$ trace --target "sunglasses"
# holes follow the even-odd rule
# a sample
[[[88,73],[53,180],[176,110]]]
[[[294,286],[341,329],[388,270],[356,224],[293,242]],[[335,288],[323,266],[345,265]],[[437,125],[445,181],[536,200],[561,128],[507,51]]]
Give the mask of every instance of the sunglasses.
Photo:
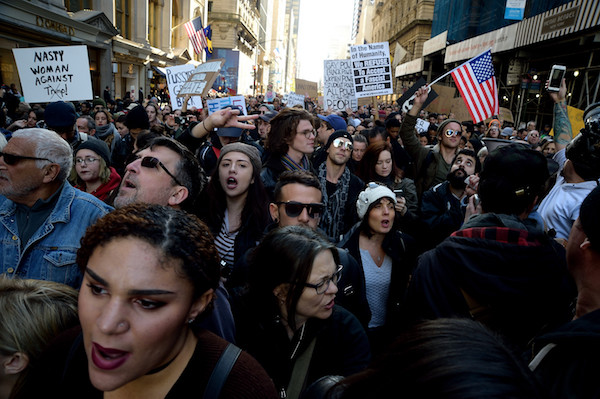
[[[462,132],[461,130],[457,130],[447,129],[445,132],[446,137],[448,137],[457,136],[462,134]]]
[[[159,166],[174,180],[177,185],[184,186],[177,179],[166,167],[160,160],[154,157],[147,156],[141,158],[141,164],[142,167],[153,169]],[[131,159],[130,163],[140,158],[141,157],[136,157]]]
[[[308,216],[312,219],[318,217],[323,213],[324,209],[324,204],[320,203],[302,203],[294,201],[283,202],[279,201],[281,202],[276,202],[277,205],[284,205],[285,212],[288,217],[293,218],[298,217],[303,211],[306,207]]]
[[[12,154],[4,153],[5,152],[0,152],[0,157],[4,157],[4,161],[7,165],[11,166],[16,164],[22,160],[44,160],[53,163],[55,163],[49,159],[45,158],[32,157]]]
[[[353,145],[352,143],[348,141],[344,141],[343,139],[339,138],[338,138],[334,140],[332,144],[335,148],[339,148],[342,147],[345,149],[343,150],[352,151],[353,147]]]

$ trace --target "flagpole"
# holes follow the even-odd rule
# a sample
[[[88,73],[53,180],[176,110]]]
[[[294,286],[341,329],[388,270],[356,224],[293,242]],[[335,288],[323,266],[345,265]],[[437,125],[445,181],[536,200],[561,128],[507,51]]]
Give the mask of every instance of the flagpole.
[[[468,60],[451,70],[445,73],[436,79],[432,82],[426,85],[428,88],[453,72],[464,65],[465,64],[480,56],[488,51],[491,51],[491,48],[489,48],[484,51],[476,56]]]

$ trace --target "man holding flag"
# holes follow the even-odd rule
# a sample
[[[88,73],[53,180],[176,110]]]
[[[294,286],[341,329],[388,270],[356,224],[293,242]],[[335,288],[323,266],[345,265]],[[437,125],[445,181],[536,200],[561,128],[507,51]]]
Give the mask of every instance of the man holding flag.
[[[413,160],[416,167],[415,182],[419,199],[423,192],[445,180],[457,151],[462,131],[461,121],[452,119],[446,119],[438,126],[437,135],[439,145],[431,149],[422,146],[415,134],[415,127],[419,113],[429,94],[429,87],[449,74],[452,75],[475,123],[495,115],[499,112],[498,98],[493,66],[491,62],[491,50],[487,51],[441,76],[432,83],[417,90],[414,95],[414,105],[403,120],[400,133],[405,149]]]

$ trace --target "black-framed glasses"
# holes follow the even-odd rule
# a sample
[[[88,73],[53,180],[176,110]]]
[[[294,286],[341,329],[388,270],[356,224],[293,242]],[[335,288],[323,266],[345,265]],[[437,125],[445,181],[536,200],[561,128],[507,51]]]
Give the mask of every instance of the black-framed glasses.
[[[158,158],[148,156],[144,157],[139,157],[139,156],[132,159],[129,163],[141,158],[141,166],[152,169],[159,166],[179,185],[184,186],[177,179],[166,167]]]
[[[457,136],[462,134],[462,132],[461,130],[457,130],[447,129],[445,132],[446,137],[448,137]]]
[[[304,203],[293,201],[288,201],[286,202],[280,201],[275,203],[278,205],[284,205],[285,212],[288,217],[294,218],[299,216],[303,211],[306,208],[308,216],[312,219],[320,216],[324,211],[325,207],[323,203]]]
[[[317,284],[303,283],[304,287],[315,288],[317,295],[322,295],[327,291],[332,281],[336,286],[341,278],[342,274],[343,266],[339,264],[336,272],[331,276],[323,280]]]
[[[0,152],[0,157],[3,157],[6,164],[10,166],[17,164],[19,161],[24,160],[44,160],[49,162],[54,163],[52,160],[45,158],[32,157],[6,153],[4,152]]]
[[[334,140],[332,144],[335,148],[338,148],[343,147],[343,149],[348,151],[352,151],[353,147],[353,144],[349,141],[345,141],[341,138],[338,138]]]

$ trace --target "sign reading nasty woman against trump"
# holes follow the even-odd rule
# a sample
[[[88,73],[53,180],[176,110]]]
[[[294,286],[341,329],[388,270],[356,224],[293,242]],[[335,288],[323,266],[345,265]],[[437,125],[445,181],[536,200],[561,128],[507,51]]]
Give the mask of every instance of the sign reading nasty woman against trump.
[[[393,93],[392,75],[388,42],[366,44],[351,46],[350,52],[356,96],[358,98],[373,96],[384,95]]]
[[[93,96],[87,47],[83,46],[62,46],[27,48],[16,48],[12,50],[15,58],[25,101],[30,103],[43,102],[91,100]]]

